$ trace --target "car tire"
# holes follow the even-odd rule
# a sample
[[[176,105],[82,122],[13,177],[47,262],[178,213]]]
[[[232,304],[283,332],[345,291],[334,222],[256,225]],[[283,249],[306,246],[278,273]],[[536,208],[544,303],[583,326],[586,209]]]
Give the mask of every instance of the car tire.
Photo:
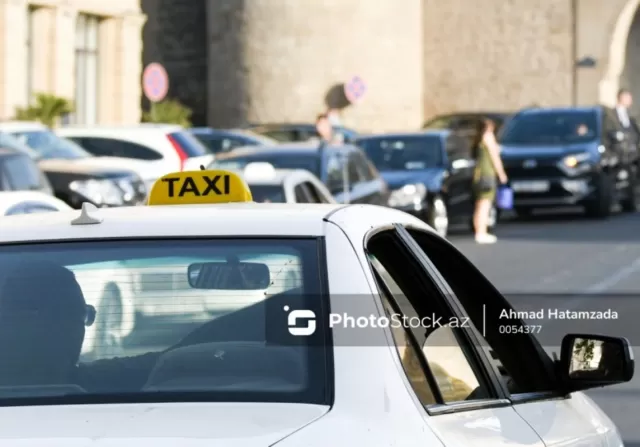
[[[117,285],[113,284],[108,284],[104,289],[96,316],[96,340],[94,350],[96,358],[108,358],[122,355],[123,351],[123,310],[122,295]]]
[[[448,213],[446,203],[442,197],[436,196],[430,203],[429,209],[427,215],[427,222],[441,237],[447,237],[449,224]]]
[[[607,219],[610,215],[614,199],[613,184],[611,177],[607,174],[601,174],[597,181],[596,194],[596,198],[585,205],[585,213],[588,217],[600,219]]]
[[[634,212],[638,211],[638,202],[640,198],[638,192],[638,172],[636,167],[632,166],[629,170],[630,171],[628,179],[629,179],[629,183],[628,190],[626,198],[620,201],[621,208],[623,212]]]

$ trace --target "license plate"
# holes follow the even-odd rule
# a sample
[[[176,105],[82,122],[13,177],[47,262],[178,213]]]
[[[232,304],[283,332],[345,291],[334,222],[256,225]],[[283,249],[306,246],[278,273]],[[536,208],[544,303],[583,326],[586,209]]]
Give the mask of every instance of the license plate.
[[[549,190],[550,186],[549,181],[524,181],[520,182],[512,182],[512,189],[516,192],[544,192]]]

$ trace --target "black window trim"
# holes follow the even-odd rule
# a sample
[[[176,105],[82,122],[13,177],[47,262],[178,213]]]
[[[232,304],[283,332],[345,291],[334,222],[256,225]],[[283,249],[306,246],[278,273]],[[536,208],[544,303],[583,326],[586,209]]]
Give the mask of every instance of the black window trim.
[[[485,366],[486,357],[482,363],[476,362],[476,366],[481,369],[482,379],[490,386],[493,397],[476,401],[464,401],[422,406],[429,416],[434,416],[483,409],[487,409],[512,406],[512,402],[505,393],[501,383],[491,365]],[[367,248],[368,242],[377,235],[385,232],[394,234],[399,242],[405,243],[401,235],[403,231],[408,235],[401,224],[394,224],[374,228],[365,235],[364,245],[365,255],[370,253]],[[439,387],[432,385],[430,369],[424,370],[423,360],[419,359],[424,372],[435,396],[440,394]],[[461,333],[466,339],[475,355],[484,358],[484,352],[478,352],[468,338],[473,331],[462,331]],[[391,329],[387,327],[383,329],[386,333],[391,347],[397,353],[397,349]],[[374,294],[375,303],[379,310],[384,308],[381,297]],[[405,245],[418,264],[422,263],[414,249]],[[374,279],[379,277],[377,272],[367,259],[368,267]],[[410,385],[410,381],[403,367],[400,362],[399,368],[405,373],[403,379]],[[451,308],[451,304],[445,295],[441,296],[443,303]],[[460,316],[458,312],[451,311],[454,316]],[[426,268],[428,275],[433,274],[430,269]],[[418,397],[409,385],[414,397]],[[438,283],[431,278],[437,288]],[[397,305],[391,297],[392,304]],[[409,339],[414,339],[412,334]],[[386,292],[389,292],[385,285]],[[397,361],[401,361],[398,356]]]
[[[484,368],[490,375],[493,382],[498,386],[503,398],[515,405],[539,401],[554,400],[562,400],[571,398],[571,394],[564,394],[557,390],[553,390],[512,394],[508,390],[504,383],[499,378],[499,372],[489,358],[484,350],[479,352],[472,347],[481,358]],[[406,229],[427,233],[424,229],[412,225],[402,224],[394,224],[395,229],[407,237],[414,248],[417,247],[420,257],[426,259],[426,268],[430,276],[437,279],[441,284],[444,284],[445,292],[443,298],[446,302],[457,307],[458,311],[455,315],[462,317],[467,316],[461,303],[428,257]],[[472,331],[467,331],[478,345],[480,341],[476,334]],[[531,334],[529,338],[535,338]]]

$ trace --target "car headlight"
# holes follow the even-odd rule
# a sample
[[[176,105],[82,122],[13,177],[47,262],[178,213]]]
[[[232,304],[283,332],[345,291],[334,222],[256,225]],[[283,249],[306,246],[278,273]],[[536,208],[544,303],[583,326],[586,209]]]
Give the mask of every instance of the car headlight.
[[[78,180],[70,183],[70,189],[99,206],[103,205],[110,206],[119,206],[124,204],[124,193],[113,180],[105,179],[98,180],[96,179],[91,179],[87,180]]]
[[[399,189],[392,191],[389,198],[389,206],[394,207],[399,207],[410,206],[415,204],[419,204],[425,199],[427,192],[427,188],[422,184],[408,184]]]
[[[115,181],[115,182],[118,187],[122,192],[122,197],[124,202],[131,202],[135,198],[136,194],[136,189],[137,189],[134,185],[132,179],[119,179]]]
[[[579,174],[588,171],[590,168],[590,164],[586,162],[588,162],[592,159],[592,155],[587,152],[581,153],[569,155],[563,158],[559,163],[559,167],[568,174],[573,175]]]

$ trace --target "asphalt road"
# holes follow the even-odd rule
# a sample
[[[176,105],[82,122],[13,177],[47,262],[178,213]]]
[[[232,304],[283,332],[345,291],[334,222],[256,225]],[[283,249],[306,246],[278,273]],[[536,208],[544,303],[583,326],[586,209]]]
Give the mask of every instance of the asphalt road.
[[[496,231],[499,241],[494,245],[477,245],[469,235],[451,235],[450,239],[498,288],[520,310],[551,308],[580,310],[609,309],[618,313],[616,320],[555,322],[554,337],[566,332],[619,333],[629,338],[636,352],[640,352],[640,214],[616,214],[606,221],[586,220],[578,214],[567,213],[539,216],[525,222],[505,222]],[[637,418],[640,413],[640,372],[636,371],[636,377],[631,383],[594,390],[587,393],[602,407],[618,426],[627,446],[640,447],[640,425]],[[550,336],[547,332],[542,338],[545,346],[560,344],[550,342]]]

